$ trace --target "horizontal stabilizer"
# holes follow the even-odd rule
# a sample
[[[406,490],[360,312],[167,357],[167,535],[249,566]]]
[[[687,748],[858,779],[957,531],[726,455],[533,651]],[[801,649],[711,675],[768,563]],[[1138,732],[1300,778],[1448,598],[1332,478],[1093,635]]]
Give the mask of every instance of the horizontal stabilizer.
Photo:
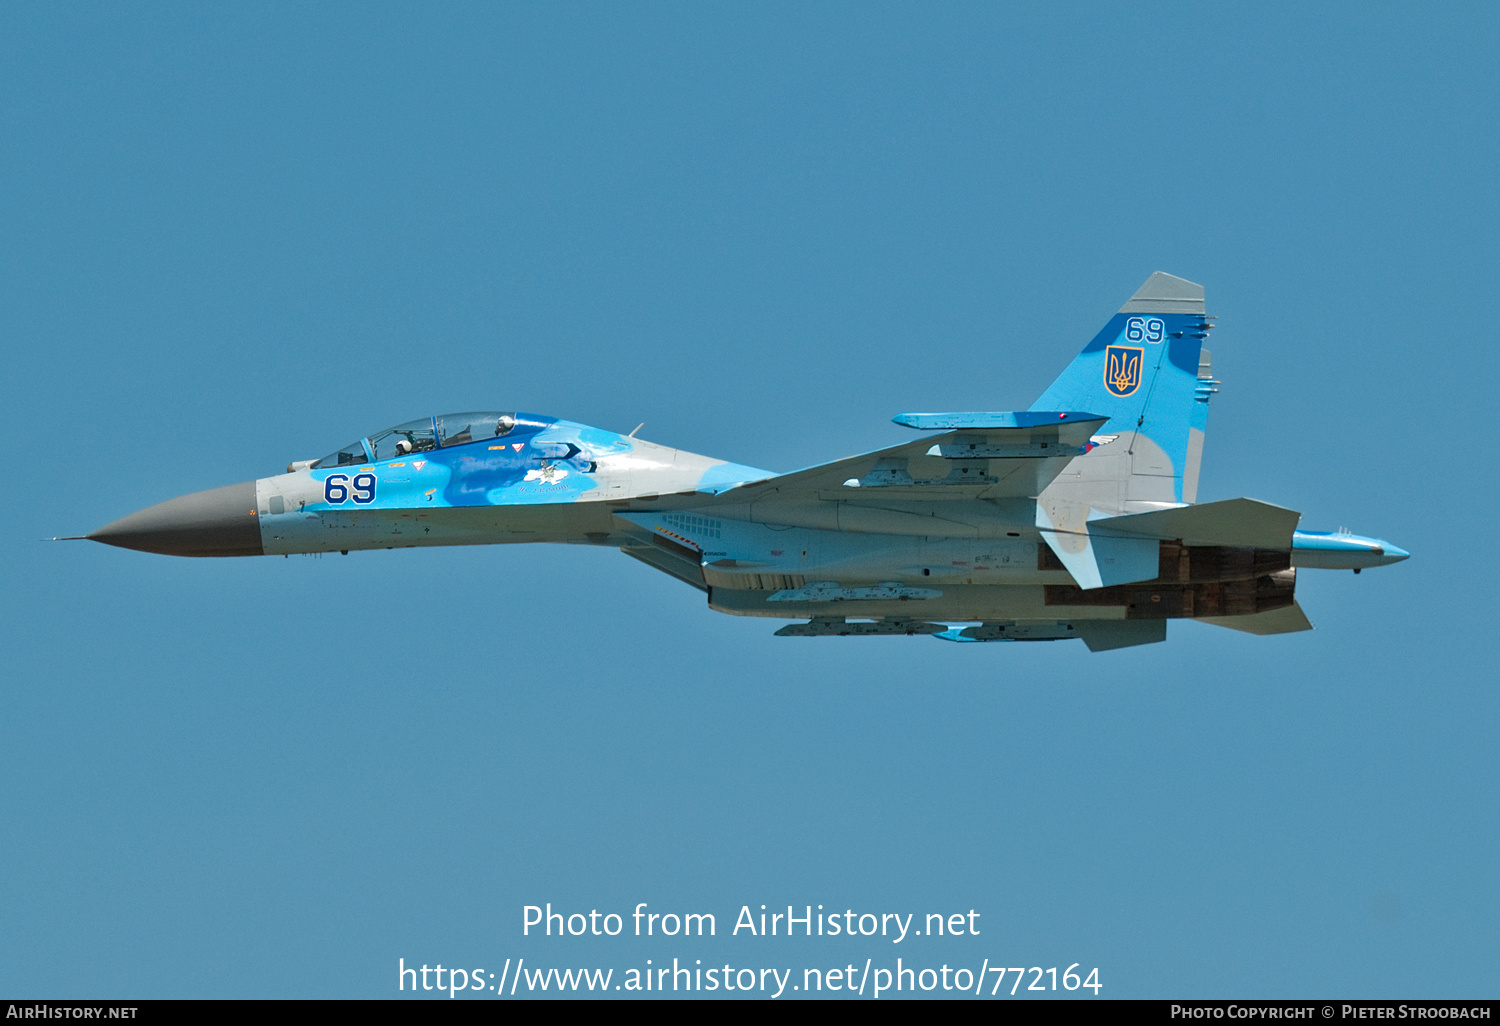
[[[1166,540],[1179,540],[1188,545],[1258,548],[1289,551],[1292,547],[1292,537],[1301,514],[1292,510],[1246,498],[1228,500],[1095,520],[1088,525],[1091,534],[1107,533],[1124,537],[1142,537]]]
[[[1112,620],[1078,621],[1075,625],[1089,650],[1095,652],[1162,642],[1166,640],[1167,624],[1166,619]]]
[[[1296,602],[1288,606],[1249,615],[1222,617],[1198,617],[1201,622],[1237,630],[1256,635],[1267,635],[1312,630],[1313,626]]]

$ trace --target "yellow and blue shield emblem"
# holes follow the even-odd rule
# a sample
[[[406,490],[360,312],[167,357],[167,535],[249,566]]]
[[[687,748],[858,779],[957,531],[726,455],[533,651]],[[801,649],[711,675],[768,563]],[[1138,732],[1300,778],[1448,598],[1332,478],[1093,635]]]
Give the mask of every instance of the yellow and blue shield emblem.
[[[1113,345],[1107,345],[1105,352],[1104,383],[1109,393],[1117,397],[1128,397],[1140,387],[1143,358],[1142,348]]]

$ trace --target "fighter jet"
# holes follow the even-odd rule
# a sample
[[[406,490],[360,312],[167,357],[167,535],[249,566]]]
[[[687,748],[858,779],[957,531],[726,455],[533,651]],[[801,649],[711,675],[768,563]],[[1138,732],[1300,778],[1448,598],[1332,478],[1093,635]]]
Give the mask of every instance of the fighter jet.
[[[447,545],[541,542],[610,546],[705,593],[710,608],[733,615],[803,620],[777,630],[779,636],[924,635],[962,643],[1080,639],[1094,652],[1164,641],[1168,620],[1189,619],[1256,634],[1295,632],[1312,627],[1294,597],[1298,569],[1363,569],[1406,560],[1408,552],[1380,539],[1339,532],[1298,530],[1299,512],[1248,498],[1196,503],[1209,401],[1218,390],[1205,342],[1213,326],[1200,285],[1157,271],[1137,291],[1028,410],[1015,412],[910,412],[892,418],[920,436],[906,443],[784,474],[726,462],[558,418],[519,412],[473,412],[422,417],[355,440],[320,459],[292,462],[284,474],[185,495],[133,513],[85,536],[110,545],[178,556],[280,555]]]

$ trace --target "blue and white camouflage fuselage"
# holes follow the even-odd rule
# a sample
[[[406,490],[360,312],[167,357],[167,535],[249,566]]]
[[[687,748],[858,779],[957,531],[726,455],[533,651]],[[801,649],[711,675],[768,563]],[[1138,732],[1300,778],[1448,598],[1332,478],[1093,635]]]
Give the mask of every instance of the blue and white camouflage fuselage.
[[[1244,498],[1196,505],[1209,399],[1217,390],[1205,341],[1211,329],[1200,285],[1154,273],[1027,412],[900,413],[895,422],[929,434],[915,441],[781,475],[565,420],[524,413],[463,413],[421,418],[360,439],[320,460],[292,464],[284,474],[180,497],[127,516],[87,536],[112,545],[180,555],[289,554],[514,542],[608,545],[707,593],[710,608],[739,615],[810,619],[777,631],[784,636],[923,634],[964,642],[1082,638],[1094,651],[1164,640],[1167,620],[1188,618],[1263,635],[1310,628],[1294,598],[1296,567],[1360,570],[1406,559],[1408,553],[1382,540],[1337,532],[1301,532],[1293,510]]]
[[[508,415],[510,430],[455,445],[412,451],[391,459],[331,466],[319,465],[256,481],[256,505],[264,551],[273,554],[508,542],[595,543],[614,532],[613,515],[626,503],[655,500],[662,495],[711,495],[732,484],[773,476],[770,472],[716,460],[557,418],[521,413]]]

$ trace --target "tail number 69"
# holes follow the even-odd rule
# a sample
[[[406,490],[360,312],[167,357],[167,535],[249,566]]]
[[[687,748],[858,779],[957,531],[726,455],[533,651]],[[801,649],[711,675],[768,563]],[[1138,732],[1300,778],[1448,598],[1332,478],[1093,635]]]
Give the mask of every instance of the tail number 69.
[[[1125,333],[1128,340],[1138,342],[1144,340],[1150,343],[1159,343],[1163,340],[1165,333],[1165,324],[1160,318],[1131,318],[1127,320]]]
[[[346,474],[331,474],[324,480],[324,500],[331,505],[341,504],[352,498],[356,504],[369,504],[375,500],[377,480],[373,473],[361,473],[353,476],[352,480]]]

